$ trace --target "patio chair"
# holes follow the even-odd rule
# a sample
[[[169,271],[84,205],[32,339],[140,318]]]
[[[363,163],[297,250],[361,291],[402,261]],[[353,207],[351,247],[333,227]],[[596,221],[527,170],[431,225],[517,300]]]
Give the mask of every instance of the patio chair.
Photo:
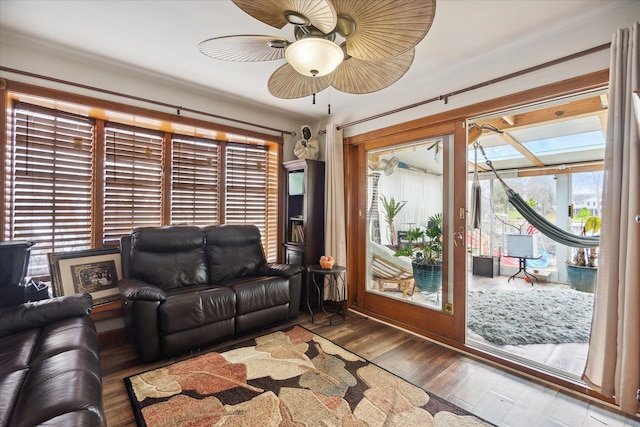
[[[398,257],[394,256],[394,251],[386,247],[371,241],[369,243],[369,249],[372,278],[377,282],[379,291],[397,291],[402,292],[402,297],[412,296],[415,288],[413,277],[413,272],[410,258],[402,256]]]

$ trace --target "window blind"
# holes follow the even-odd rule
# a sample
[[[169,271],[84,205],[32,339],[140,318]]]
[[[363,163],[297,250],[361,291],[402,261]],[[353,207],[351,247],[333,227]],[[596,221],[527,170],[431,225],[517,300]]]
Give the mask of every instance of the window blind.
[[[218,224],[219,220],[219,145],[217,141],[212,140],[174,136],[172,141],[173,149],[171,183],[171,223],[204,226]]]
[[[109,123],[105,127],[105,171],[103,244],[108,245],[115,245],[120,237],[130,233],[133,228],[147,226],[160,226],[162,219],[161,213],[162,169],[162,151],[163,133],[150,130]]]
[[[232,224],[252,224],[257,226],[260,230],[267,259],[271,260],[275,259],[276,244],[271,239],[271,233],[278,229],[271,217],[274,202],[277,206],[277,197],[272,194],[274,182],[274,176],[277,176],[277,167],[272,167],[272,160],[267,147],[236,144],[228,144],[226,154],[226,176],[225,223]]]
[[[13,110],[13,137],[9,142],[7,171],[7,190],[11,213],[7,222],[7,234],[11,240],[26,240],[36,242],[31,251],[29,275],[45,275],[49,273],[47,253],[88,249],[90,244],[92,178],[92,146],[94,126],[90,119],[17,102]]]

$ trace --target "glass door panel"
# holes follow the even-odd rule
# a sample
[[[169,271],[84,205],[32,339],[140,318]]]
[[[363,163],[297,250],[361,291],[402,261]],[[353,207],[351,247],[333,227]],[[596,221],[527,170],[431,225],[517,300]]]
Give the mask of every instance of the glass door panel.
[[[443,234],[446,212],[444,192],[448,189],[445,174],[448,155],[453,143],[453,136],[444,136],[395,146],[373,149],[367,152],[367,273],[366,293],[402,303],[410,304],[435,310],[443,310],[443,278],[450,276],[442,271],[448,267],[446,244]],[[449,294],[449,285],[444,283],[445,295]]]
[[[592,311],[592,290],[574,288],[569,282],[567,262],[571,262],[577,250],[552,239],[553,233],[543,234],[549,223],[562,230],[579,235],[587,218],[601,215],[602,172],[605,142],[606,107],[601,102],[603,92],[597,91],[494,114],[471,120],[470,125],[483,129],[475,145],[468,145],[468,206],[474,206],[472,195],[478,195],[481,215],[467,226],[468,265],[467,288],[467,343],[471,346],[564,377],[579,381],[586,359]],[[522,198],[536,214],[530,223],[508,200],[507,193],[490,166],[494,168],[505,184]],[[570,304],[563,298],[574,298],[584,304],[581,308],[565,309]],[[575,313],[581,319],[570,321],[562,317],[566,313]],[[532,327],[530,319],[548,319]],[[479,192],[472,185],[477,176]],[[553,313],[554,307],[564,307],[559,313]],[[537,307],[533,314],[529,307]]]

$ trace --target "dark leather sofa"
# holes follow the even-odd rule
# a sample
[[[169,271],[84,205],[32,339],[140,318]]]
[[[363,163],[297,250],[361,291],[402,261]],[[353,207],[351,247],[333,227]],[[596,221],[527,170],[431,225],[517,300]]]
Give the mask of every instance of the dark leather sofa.
[[[251,225],[217,225],[202,228],[191,226],[146,227],[134,229],[130,235],[121,238],[122,268],[123,279],[118,284],[125,301],[125,321],[132,332],[140,361],[147,362],[197,349],[236,335],[270,326],[297,317],[300,302],[302,267],[290,265],[266,263],[258,228]]]
[[[106,426],[102,398],[102,384],[97,333],[93,322],[88,315],[92,308],[92,300],[90,294],[76,294],[44,300],[14,305],[0,308],[0,426]]]

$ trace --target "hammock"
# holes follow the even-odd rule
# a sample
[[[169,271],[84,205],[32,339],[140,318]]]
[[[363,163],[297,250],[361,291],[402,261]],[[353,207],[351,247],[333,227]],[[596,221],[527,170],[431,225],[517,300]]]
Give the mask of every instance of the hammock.
[[[508,200],[511,204],[527,221],[538,229],[543,234],[553,240],[566,246],[579,248],[586,247],[599,247],[600,236],[584,236],[576,235],[560,228],[540,215],[520,197],[521,196],[508,186],[501,178],[493,166],[491,161],[487,158],[481,145],[480,147],[481,151],[485,158],[486,162],[502,185],[508,197]]]
[[[471,206],[472,214],[472,221],[471,225],[473,229],[481,229],[481,188],[478,176],[477,148],[481,145],[476,141],[474,144],[474,175],[472,191],[472,208]]]

